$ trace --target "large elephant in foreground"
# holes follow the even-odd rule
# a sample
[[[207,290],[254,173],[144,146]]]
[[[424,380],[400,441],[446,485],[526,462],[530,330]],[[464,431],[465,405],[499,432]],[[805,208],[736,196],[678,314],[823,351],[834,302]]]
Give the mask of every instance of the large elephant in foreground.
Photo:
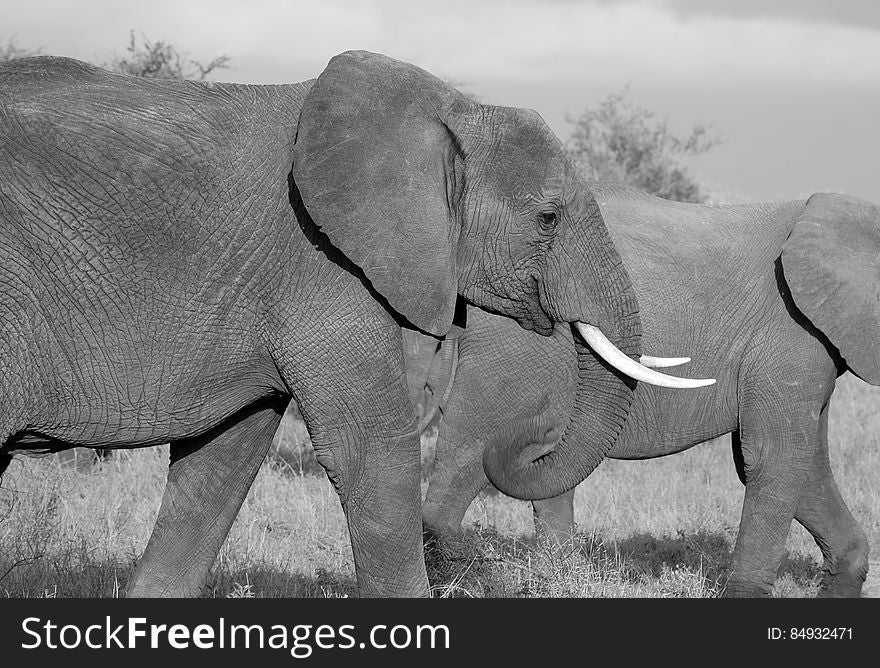
[[[672,454],[726,433],[732,433],[734,462],[746,492],[726,596],[768,596],[775,580],[792,517],[810,531],[824,556],[822,596],[858,596],[867,573],[867,539],[848,509],[830,472],[828,449],[828,405],[838,376],[848,370],[872,384],[880,384],[880,207],[852,197],[818,193],[805,202],[726,206],[672,203],[619,185],[591,184],[604,219],[631,276],[640,300],[644,347],[659,352],[682,351],[695,360],[686,368],[696,375],[711,369],[718,384],[685,394],[639,383],[626,424],[608,456],[621,459],[642,459]],[[489,478],[503,492],[534,501],[539,530],[563,536],[573,530],[572,479],[549,476],[540,487],[524,474],[536,459],[560,449],[594,451],[593,424],[610,419],[597,403],[601,395],[568,328],[559,327],[551,338],[534,336],[493,315],[471,308],[460,338],[457,371],[438,435],[435,466],[424,506],[425,525],[441,535],[457,531],[470,503]],[[594,453],[599,463],[604,446]]]
[[[140,79],[116,75],[74,60],[44,56],[0,65],[0,474],[15,453],[40,454],[75,447],[138,447],[171,442],[167,486],[152,537],[128,587],[128,595],[197,595],[268,448],[289,397],[297,400],[319,459],[338,492],[348,523],[359,590],[364,595],[426,595],[420,514],[419,441],[406,387],[401,345],[401,325],[441,337],[448,332],[460,297],[544,335],[579,322],[602,328],[627,362],[640,351],[638,305],[628,276],[608,235],[595,200],[545,123],[533,111],[477,104],[418,67],[366,52],[347,52],[332,59],[317,79],[294,85],[260,86]],[[631,403],[631,387],[609,371],[602,386],[610,430],[598,440],[612,444]]]

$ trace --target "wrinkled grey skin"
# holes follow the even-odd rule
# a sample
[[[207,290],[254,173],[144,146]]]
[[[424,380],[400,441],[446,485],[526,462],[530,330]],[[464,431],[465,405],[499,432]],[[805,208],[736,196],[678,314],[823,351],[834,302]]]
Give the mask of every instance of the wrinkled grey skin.
[[[419,434],[434,426],[438,426],[442,415],[441,407],[445,406],[453,386],[458,358],[456,345],[459,328],[453,327],[444,341],[425,335],[415,330],[406,329],[402,330],[407,382],[410,399],[416,414]]]
[[[694,360],[683,368],[689,376],[715,376],[717,385],[687,392],[638,384],[628,420],[608,457],[638,459],[670,455],[726,433],[732,433],[734,462],[746,492],[726,596],[766,596],[771,592],[793,517],[813,535],[824,556],[822,596],[858,596],[867,573],[867,539],[845,504],[830,471],[828,449],[828,405],[838,376],[848,370],[872,384],[880,383],[880,355],[877,290],[880,283],[880,207],[852,197],[818,193],[805,202],[714,207],[670,202],[618,186],[593,184],[604,218],[632,276],[641,307],[644,349],[655,355],[687,355]],[[560,328],[552,338],[540,338],[511,326],[502,318],[470,308],[467,325],[460,338],[458,368],[437,441],[436,462],[423,511],[426,527],[442,535],[456,532],[471,501],[487,483],[484,466],[496,487],[521,498],[509,472],[535,456],[529,450],[559,447],[557,439],[591,447],[583,432],[595,388],[581,367],[569,331]],[[538,531],[563,541],[573,530],[572,490],[534,504]],[[553,479],[546,486],[554,495],[562,491]]]
[[[319,459],[338,492],[348,523],[359,590],[362,595],[427,595],[420,517],[419,441],[404,374],[401,325],[441,337],[450,329],[459,296],[547,336],[556,324],[582,320],[599,325],[629,354],[639,354],[640,325],[632,286],[598,213],[598,207],[555,137],[535,112],[476,104],[417,67],[363,51],[337,55],[315,81],[283,86],[256,86],[138,79],[115,75],[74,60],[46,56],[0,65],[0,474],[15,453],[34,455],[75,447],[141,447],[171,442],[168,479],[156,526],[127,591],[130,596],[196,596],[273,438],[288,398],[296,399]],[[619,382],[616,407],[621,423],[633,396]]]

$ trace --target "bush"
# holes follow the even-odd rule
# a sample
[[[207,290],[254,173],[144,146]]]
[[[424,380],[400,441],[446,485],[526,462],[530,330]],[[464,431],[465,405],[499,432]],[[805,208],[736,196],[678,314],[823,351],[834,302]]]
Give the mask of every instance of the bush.
[[[139,77],[150,78],[205,80],[213,71],[229,67],[230,58],[222,54],[205,64],[189,58],[188,54],[169,42],[161,40],[151,42],[146,36],[141,35],[141,43],[139,44],[132,29],[130,33],[130,40],[124,56],[115,56],[109,61],[101,64],[101,66],[112,71]]]
[[[575,127],[566,148],[589,180],[621,182],[671,200],[690,202],[703,202],[706,198],[695,179],[681,163],[681,158],[703,154],[722,141],[719,137],[711,135],[707,127],[697,123],[686,137],[678,136],[669,128],[666,119],[657,119],[654,113],[628,100],[628,86],[620,93],[610,95],[594,109],[586,108],[578,117],[566,119]]]

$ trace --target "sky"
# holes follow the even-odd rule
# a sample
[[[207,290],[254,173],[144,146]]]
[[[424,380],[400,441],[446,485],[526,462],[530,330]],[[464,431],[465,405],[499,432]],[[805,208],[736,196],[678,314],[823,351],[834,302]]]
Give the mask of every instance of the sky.
[[[258,83],[294,82],[317,76],[332,56],[347,49],[367,49],[419,65],[488,103],[535,108],[563,141],[569,137],[572,125],[566,120],[628,85],[630,100],[651,110],[684,135],[696,123],[708,124],[724,141],[708,153],[688,161],[689,169],[716,200],[757,201],[801,198],[818,191],[844,192],[880,203],[880,4],[877,0],[461,0],[318,0],[149,0],[0,0],[0,46],[13,37],[18,46],[99,63],[124,52],[131,29],[149,39],[170,41],[202,63],[222,54],[229,56],[231,68],[217,72],[216,80]]]

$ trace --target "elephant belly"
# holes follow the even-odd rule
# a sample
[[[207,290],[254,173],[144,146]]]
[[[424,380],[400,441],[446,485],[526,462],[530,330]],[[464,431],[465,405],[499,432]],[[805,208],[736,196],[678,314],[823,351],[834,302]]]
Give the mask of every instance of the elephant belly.
[[[9,438],[0,447],[5,452],[28,451],[34,453],[52,452],[76,446],[119,448],[155,445],[196,436],[218,425],[242,408],[274,392],[271,377],[273,369],[270,365],[257,365],[243,361],[229,364],[222,368],[199,372],[174,371],[170,366],[134,373],[118,369],[94,374],[92,383],[84,389],[81,383],[60,383],[58,378],[43,395],[44,400],[32,408],[21,424],[15,425]]]
[[[617,459],[644,459],[674,454],[733,431],[737,428],[737,415],[736,406],[723,400],[723,396],[736,396],[735,392],[722,389],[728,384],[720,377],[717,385],[708,391],[701,400],[696,400],[693,395],[687,396],[679,390],[651,387],[640,384],[636,391],[632,408],[622,431],[608,456]]]

